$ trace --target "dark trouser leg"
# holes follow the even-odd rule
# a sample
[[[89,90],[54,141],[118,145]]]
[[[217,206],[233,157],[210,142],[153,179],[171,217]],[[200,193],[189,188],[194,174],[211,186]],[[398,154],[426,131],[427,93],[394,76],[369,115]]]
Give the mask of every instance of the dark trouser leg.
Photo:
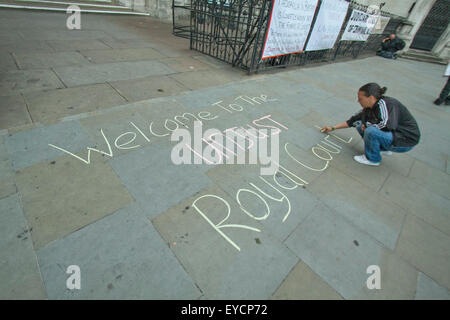
[[[439,99],[441,103],[447,100],[449,100],[450,86],[450,77],[448,77],[446,85],[445,85],[440,94]]]
[[[386,51],[382,50],[377,52],[377,55],[381,56],[385,58],[393,59],[394,57],[394,56],[393,52],[389,51]]]

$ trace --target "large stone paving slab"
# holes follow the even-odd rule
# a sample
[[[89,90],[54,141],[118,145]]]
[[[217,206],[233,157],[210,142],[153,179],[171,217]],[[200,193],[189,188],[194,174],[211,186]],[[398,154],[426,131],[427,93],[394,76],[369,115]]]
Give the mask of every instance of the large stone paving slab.
[[[77,86],[87,84],[102,83],[110,81],[128,80],[153,76],[173,74],[176,72],[158,61],[140,61],[138,62],[119,62],[99,64],[82,66],[83,67],[63,67],[55,68],[55,71],[68,87]]]
[[[417,159],[425,163],[430,166],[440,170],[444,172],[446,169],[446,160],[450,152],[447,150],[449,144],[441,138],[426,136],[422,135],[421,140],[408,154]]]
[[[153,218],[190,196],[210,185],[210,181],[204,174],[205,169],[203,169],[198,165],[183,164],[179,165],[172,164],[171,155],[172,145],[164,141],[160,141],[140,149],[109,160],[112,167],[126,187],[142,208],[145,215],[150,218]]]
[[[276,78],[274,79],[267,77],[260,78],[243,81],[237,83],[233,83],[231,86],[233,89],[242,95],[253,96],[259,96],[263,94],[269,97],[278,98],[284,94],[290,95],[294,95],[301,92],[300,88],[294,87],[292,86],[292,82],[281,78]],[[287,90],[282,90],[283,86],[288,86]]]
[[[149,60],[160,59],[166,57],[155,50],[151,48],[132,48],[130,49],[119,49],[97,50],[83,50],[79,52],[88,60],[94,63],[102,63],[113,62],[126,61]]]
[[[41,249],[37,252],[46,288],[50,299],[188,299],[193,300],[198,298],[201,294],[191,279],[152,225],[144,216],[136,204],[132,204],[76,232]],[[80,267],[81,281],[81,290],[69,290],[66,286],[66,281],[69,276],[65,270],[71,265],[76,265]]]
[[[222,165],[208,171],[207,175],[211,180],[228,194],[230,198],[236,199],[242,211],[242,214],[246,214],[257,219],[263,227],[265,232],[268,232],[280,241],[284,241],[295,228],[299,224],[310,214],[318,203],[318,199],[312,194],[295,183],[302,184],[301,180],[291,175],[282,167],[276,175],[260,176],[260,166],[242,165]]]
[[[181,73],[170,75],[170,77],[184,85],[186,87],[192,90],[195,90],[207,87],[216,86],[226,84],[235,81],[240,80],[242,76],[238,73],[226,70],[229,72],[213,73],[209,71],[197,71]]]
[[[36,163],[54,158],[66,153],[56,148],[49,146],[49,144],[65,150],[70,153],[77,154],[83,150],[81,157],[87,159],[86,155],[88,150],[86,148],[91,146],[89,138],[77,121],[68,121],[45,127],[38,127],[31,130],[27,130],[6,136],[6,146],[11,158],[13,167],[17,169],[26,167]]]
[[[366,299],[389,300],[410,300],[414,299],[417,285],[418,271],[410,264],[390,250],[383,249],[381,257],[379,261],[376,265],[380,268],[380,289],[370,289],[365,285],[360,292],[353,298],[368,300]],[[367,277],[373,274],[373,270],[369,273],[367,273]]]
[[[337,124],[335,120],[332,119],[331,115],[323,112],[319,112],[316,110],[311,110],[306,114],[299,119],[300,123],[308,128],[313,128],[314,130],[318,130],[323,127],[332,125]],[[349,128],[347,129],[339,130],[329,133],[323,135],[323,137],[330,136],[329,140],[339,144],[341,146],[345,145],[349,147],[356,145],[361,141],[361,137],[354,128]]]
[[[314,272],[345,299],[382,299],[391,298],[404,299],[413,297],[416,284],[417,272],[407,264],[392,256],[391,252],[384,248],[376,241],[365,233],[360,231],[334,211],[323,205],[319,205],[315,210],[291,235],[285,242],[300,258]],[[367,280],[371,274],[367,272],[368,267],[373,265],[379,266],[381,273],[381,290],[367,290]]]
[[[281,135],[280,142],[280,166],[284,168],[280,171],[284,172],[287,170],[291,173],[290,177],[295,180],[300,179],[304,180],[306,189],[308,188],[310,183],[315,180],[329,168],[330,162],[340,155],[332,154],[333,159],[329,160],[325,160],[318,157],[312,151],[312,149],[304,149],[299,147],[296,140],[285,139]],[[319,152],[317,154],[321,156]],[[298,177],[297,179],[293,175]]]
[[[403,176],[407,177],[412,167],[415,160],[410,154],[406,153],[393,153],[390,155],[382,155],[382,162],[381,166],[386,170],[390,172],[394,172]],[[359,149],[363,151],[359,154],[363,154],[364,146],[364,142],[362,139],[359,145]]]
[[[98,40],[105,44],[109,47],[115,49],[126,48],[150,48],[155,46],[155,43],[151,41],[147,40],[137,39],[114,39],[107,38],[103,39]]]
[[[0,73],[0,91],[2,96],[16,95],[22,92],[27,92],[60,88],[64,88],[64,86],[55,74],[55,73],[49,70],[28,70],[24,71],[9,71]]]
[[[46,292],[41,277],[30,235],[31,230],[23,214],[19,194],[16,194],[0,200],[0,280],[0,299],[46,299]]]
[[[209,107],[214,104],[218,103],[227,99],[235,99],[240,96],[239,92],[233,87],[233,84],[228,84],[206,88],[188,92],[184,94],[177,95],[175,99],[187,107],[194,110],[205,109]],[[236,101],[230,100],[229,103],[237,102]],[[229,101],[227,101],[222,103],[223,104]]]
[[[317,196],[331,208],[340,214],[357,227],[370,235],[381,243],[387,248],[394,249],[401,230],[406,211],[388,199],[382,196],[377,194],[372,190],[334,168],[329,168],[326,172],[308,186],[308,190]]]
[[[45,42],[56,51],[60,52],[69,51],[89,50],[93,50],[110,49],[107,45],[100,40],[96,39],[89,39],[85,40],[50,40]]]
[[[110,82],[110,85],[115,88],[118,92],[130,102],[150,99],[174,95],[181,92],[188,91],[190,90],[178,82],[166,76],[156,76],[152,77],[136,79]]]
[[[46,124],[51,123],[68,116],[88,112],[92,112],[100,109],[112,107],[126,103],[126,100],[111,87],[107,84],[96,84],[98,85],[82,86],[80,87],[29,93],[25,94],[25,96],[32,119],[36,122]]]
[[[415,298],[417,300],[450,300],[450,291],[447,289],[439,285],[434,281],[430,278],[424,274],[420,272],[419,274],[417,288]]]
[[[69,30],[65,28],[67,26],[63,25],[61,27],[62,30],[53,30],[49,29],[43,30],[31,30],[33,29],[25,30],[20,30],[21,35],[27,40],[79,40],[94,39],[111,38],[105,32],[98,30]]]
[[[210,56],[204,55],[193,55],[192,58],[197,60],[210,66],[213,68],[219,69],[222,68],[229,68],[229,64],[223,61],[217,59]]]
[[[161,140],[169,141],[171,136],[159,137],[152,135],[149,129],[151,122],[160,120],[145,116],[139,112],[150,108],[154,115],[161,111],[160,117],[171,112],[175,113],[174,107],[171,107],[166,104],[162,106],[157,103],[152,103],[145,101],[135,103],[121,106],[109,109],[92,116],[80,119],[80,123],[96,147],[108,153],[108,159],[146,147],[156,141]],[[109,145],[111,148],[111,153],[109,153]],[[165,106],[166,110],[162,111]]]
[[[89,224],[108,215],[130,203],[133,199],[106,161],[96,161],[88,165],[69,155],[65,155],[54,160],[42,162],[16,171],[16,181],[18,189],[22,196],[22,201],[25,215],[31,228],[33,228],[32,235],[35,248],[40,248]]]
[[[2,135],[0,135],[0,199],[8,196],[17,192],[15,181],[15,175],[5,144],[5,137]]]
[[[438,284],[450,290],[450,237],[413,215],[408,215],[398,242],[396,253],[405,260],[434,280]]]
[[[415,182],[410,179],[394,173],[392,173],[380,191],[381,194],[395,203],[406,209],[411,213],[450,236],[450,214],[449,210],[450,206],[450,200],[435,193],[430,192],[421,185]]]
[[[346,121],[353,115],[361,110],[361,106],[355,101],[350,101],[339,98],[333,97],[322,101],[319,103],[314,103],[315,109],[321,113],[322,113],[333,119],[333,124],[338,124]]]
[[[206,299],[268,299],[279,286],[285,277],[298,261],[297,257],[281,243],[268,233],[233,227],[236,224],[261,229],[260,224],[255,220],[240,212],[233,199],[229,197],[219,187],[213,186],[180,203],[152,221],[155,227],[171,248],[185,269],[202,291]],[[214,224],[218,224],[223,221],[221,231],[241,250],[239,251],[210,225],[198,210]],[[193,205],[194,201],[200,197],[204,197],[195,202],[197,209]],[[227,204],[230,206],[228,211]]]
[[[390,172],[383,165],[371,167],[357,163],[353,158],[355,155],[359,155],[364,154],[364,149],[363,143],[359,145],[359,148],[351,149],[347,149],[346,152],[342,152],[341,157],[336,157],[335,161],[331,162],[330,166],[336,168],[340,171],[353,178],[362,184],[376,192],[381,188],[383,184],[386,180]]]
[[[141,147],[146,146],[157,141],[163,141],[170,143],[171,135],[174,130],[180,128],[188,129],[192,132],[193,125],[195,120],[202,121],[206,127],[209,118],[214,117],[204,111],[194,112],[186,109],[174,99],[170,97],[166,97],[137,102],[126,105],[115,107],[86,118],[81,119],[80,122],[95,142],[105,144],[105,139],[100,131],[102,130],[106,137],[111,143],[113,154],[123,154]]]
[[[208,65],[190,57],[180,57],[176,58],[172,58],[161,60],[161,62],[167,65],[174,70],[178,72],[186,72],[195,71],[208,70],[212,68],[212,67]]]
[[[0,33],[0,40],[1,42],[8,41],[12,41],[22,40],[22,38],[19,32],[11,30],[1,30]]]
[[[343,299],[336,291],[309,268],[306,264],[300,261],[291,271],[282,284],[273,295],[270,299],[281,300],[341,300]]]
[[[306,78],[310,84],[316,86],[316,87],[326,91],[334,96],[353,102],[357,101],[357,90],[361,85],[355,87],[353,79],[358,77],[350,74],[348,67],[345,72],[341,72],[336,68],[337,64],[333,64],[329,65],[307,70],[299,74],[303,77],[302,82]],[[346,81],[348,77],[352,77],[352,81]]]
[[[418,160],[416,160],[413,165],[411,169],[410,173],[408,177],[415,181],[418,184],[424,187],[430,191],[438,194],[450,200],[450,175],[446,174],[439,170],[433,168]]]
[[[27,109],[27,106],[22,95],[16,95],[14,96],[8,96],[0,98],[0,108],[1,112],[0,121],[0,130],[9,128],[14,127],[26,125],[31,123],[31,119]]]
[[[0,53],[0,72],[11,70],[18,70],[18,69],[12,55],[9,53]]]
[[[443,107],[434,105],[432,102],[428,101],[431,105],[427,111],[427,112],[420,110],[414,110],[413,114],[419,124],[420,129],[422,134],[425,138],[425,142],[433,142],[434,139],[436,139],[438,143],[446,142],[445,144],[437,145],[439,147],[445,152],[449,151],[447,144],[450,143],[450,136],[449,138],[445,129],[445,126],[439,125],[444,121],[450,121],[449,115],[437,108],[445,108],[446,106]],[[437,98],[433,96],[429,99],[432,101]]]
[[[53,48],[43,41],[33,40],[22,41],[5,41],[0,43],[0,52],[5,53],[17,53],[15,52],[29,53],[30,51],[35,52],[54,52]]]
[[[59,52],[55,53],[13,53],[16,60],[20,69],[46,69],[56,67],[74,65],[80,65],[89,64],[89,61],[85,58],[78,52]]]

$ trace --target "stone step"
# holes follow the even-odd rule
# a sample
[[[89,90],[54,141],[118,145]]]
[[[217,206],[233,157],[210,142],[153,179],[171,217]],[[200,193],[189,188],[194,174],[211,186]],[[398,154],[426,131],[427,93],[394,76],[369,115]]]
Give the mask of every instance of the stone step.
[[[145,12],[135,12],[132,7],[128,7],[118,4],[112,4],[112,2],[98,1],[64,1],[56,0],[52,1],[34,0],[0,0],[0,8],[6,8],[23,9],[36,10],[57,11],[66,12],[68,7],[71,5],[77,5],[80,9],[80,13],[97,13],[118,14],[141,15],[149,16],[149,13]]]
[[[446,65],[447,63],[446,61],[434,55],[434,54],[430,52],[411,49],[406,52],[400,55],[401,58],[418,61],[425,62],[440,64]]]

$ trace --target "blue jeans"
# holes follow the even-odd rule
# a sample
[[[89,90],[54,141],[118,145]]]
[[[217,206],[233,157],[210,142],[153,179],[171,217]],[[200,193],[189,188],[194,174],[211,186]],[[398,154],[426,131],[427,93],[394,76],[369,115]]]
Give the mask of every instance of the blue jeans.
[[[401,153],[410,151],[414,147],[396,147],[392,146],[393,140],[393,136],[392,132],[383,131],[373,126],[367,127],[363,132],[361,128],[361,123],[356,128],[360,135],[363,137],[365,146],[365,154],[367,159],[373,162],[380,162],[381,158],[380,151],[388,151],[397,152]]]

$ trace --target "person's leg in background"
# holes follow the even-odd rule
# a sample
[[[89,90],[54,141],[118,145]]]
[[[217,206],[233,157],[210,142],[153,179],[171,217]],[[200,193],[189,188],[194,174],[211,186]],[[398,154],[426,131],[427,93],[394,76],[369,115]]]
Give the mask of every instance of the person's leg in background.
[[[447,80],[446,84],[442,90],[440,94],[439,98],[434,101],[434,104],[439,105],[445,102],[446,105],[450,105],[450,95],[449,97],[450,89],[450,77],[448,77]]]
[[[392,59],[394,58],[394,54],[390,51],[380,50],[375,53],[380,56],[385,58]]]

